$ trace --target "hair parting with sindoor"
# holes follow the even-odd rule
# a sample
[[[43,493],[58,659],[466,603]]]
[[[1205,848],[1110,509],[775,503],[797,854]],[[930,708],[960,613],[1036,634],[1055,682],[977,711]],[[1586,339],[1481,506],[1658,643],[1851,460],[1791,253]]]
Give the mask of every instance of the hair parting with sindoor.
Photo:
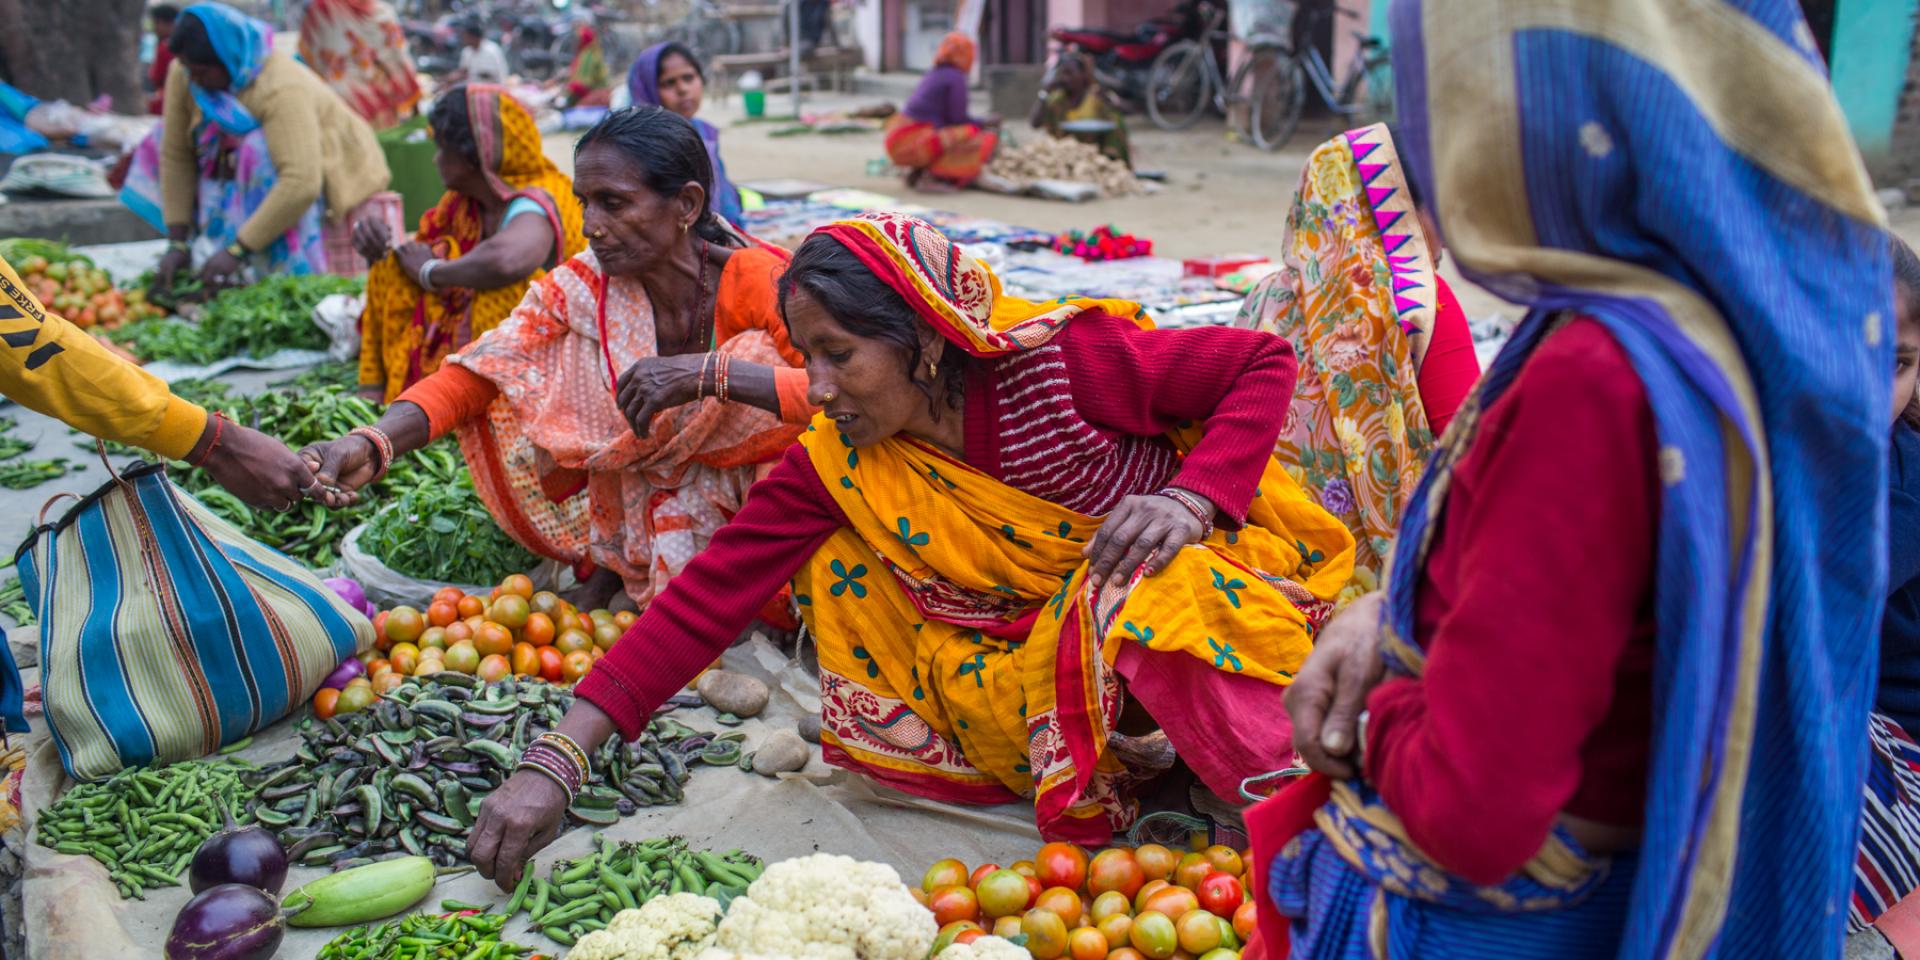
[[[703,206],[694,228],[701,238],[715,244],[728,245],[733,238],[713,210],[713,170],[704,142],[691,122],[675,113],[654,105],[636,105],[613,111],[588,130],[575,145],[575,159],[589,147],[603,144],[621,150],[638,168],[647,187],[660,197],[674,197],[687,183],[696,183],[703,189]]]
[[[926,327],[903,297],[873,273],[863,261],[839,241],[827,235],[814,235],[802,243],[779,281],[780,312],[786,322],[788,301],[796,290],[803,292],[826,311],[845,330],[856,337],[886,342],[902,354],[909,380],[927,399],[931,415],[938,420],[944,409],[960,409],[964,395],[964,376],[972,358],[962,349],[945,350],[933,380],[921,376],[925,366],[920,332]]]

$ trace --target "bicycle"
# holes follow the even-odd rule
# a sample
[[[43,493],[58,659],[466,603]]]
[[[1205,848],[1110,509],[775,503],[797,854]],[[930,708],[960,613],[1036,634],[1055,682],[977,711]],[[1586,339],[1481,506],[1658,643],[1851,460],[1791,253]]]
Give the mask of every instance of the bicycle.
[[[1255,145],[1269,152],[1280,149],[1293,135],[1303,114],[1309,81],[1333,114],[1344,118],[1365,114],[1381,119],[1392,117],[1393,101],[1389,54],[1384,41],[1363,31],[1352,31],[1357,44],[1346,78],[1336,86],[1332,71],[1316,45],[1303,41],[1335,14],[1358,20],[1358,13],[1329,4],[1307,7],[1297,11],[1293,44],[1283,47],[1273,68],[1260,74],[1250,101],[1249,134]],[[1364,81],[1367,94],[1365,102],[1360,102],[1360,86]]]
[[[1160,129],[1177,132],[1193,125],[1209,105],[1225,115],[1233,106],[1247,101],[1240,93],[1254,64],[1273,59],[1286,45],[1276,34],[1258,33],[1246,40],[1253,53],[1228,81],[1217,53],[1229,37],[1224,6],[1205,4],[1201,11],[1205,23],[1196,38],[1173,42],[1157,55],[1150,69],[1144,98],[1150,119]]]

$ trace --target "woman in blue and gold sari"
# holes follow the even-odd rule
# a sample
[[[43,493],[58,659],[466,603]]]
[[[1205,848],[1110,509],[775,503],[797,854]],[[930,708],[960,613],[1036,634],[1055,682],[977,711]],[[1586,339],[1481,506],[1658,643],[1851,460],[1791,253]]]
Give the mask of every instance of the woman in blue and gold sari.
[[[1881,598],[1892,304],[1884,221],[1797,6],[1787,0],[1590,0],[1399,0],[1392,14],[1402,153],[1464,274],[1531,312],[1458,415],[1407,507],[1383,594],[1357,602],[1325,628],[1287,696],[1298,750],[1319,773],[1251,812],[1263,945],[1296,958],[1778,958],[1835,955],[1848,913]]]

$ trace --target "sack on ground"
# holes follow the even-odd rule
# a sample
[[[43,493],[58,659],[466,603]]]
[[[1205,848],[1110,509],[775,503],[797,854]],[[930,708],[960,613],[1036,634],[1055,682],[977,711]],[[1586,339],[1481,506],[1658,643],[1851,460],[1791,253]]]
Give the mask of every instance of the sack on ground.
[[[198,758],[274,723],[305,703],[339,662],[372,646],[372,624],[299,564],[248,538],[169,482],[164,463],[133,467],[79,502],[55,523],[39,526],[22,546],[17,561],[25,593],[39,623],[44,713],[67,773],[80,782],[105,778],[123,768]]]

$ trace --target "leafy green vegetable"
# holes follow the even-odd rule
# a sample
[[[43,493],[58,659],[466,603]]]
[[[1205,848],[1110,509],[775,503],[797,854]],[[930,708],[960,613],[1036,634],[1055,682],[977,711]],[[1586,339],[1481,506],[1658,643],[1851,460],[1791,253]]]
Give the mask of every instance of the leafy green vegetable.
[[[61,263],[77,261],[93,266],[91,259],[72,250],[68,245],[55,241],[36,238],[13,237],[0,240],[0,257],[15,265],[34,257],[41,257],[52,263]]]
[[[325,349],[328,345],[327,334],[311,321],[313,308],[328,295],[360,293],[363,285],[359,280],[329,275],[273,275],[249,286],[225,290],[208,302],[197,323],[169,317],[146,319],[109,332],[114,342],[124,344],[145,360],[171,360],[204,365],[232,356],[264,357],[284,349]]]
[[[528,571],[540,561],[502,531],[474,490],[470,474],[463,474],[456,483],[420,485],[402,494],[399,500],[380,508],[359,540],[361,546],[401,575],[442,583],[496,584],[510,574]]]

